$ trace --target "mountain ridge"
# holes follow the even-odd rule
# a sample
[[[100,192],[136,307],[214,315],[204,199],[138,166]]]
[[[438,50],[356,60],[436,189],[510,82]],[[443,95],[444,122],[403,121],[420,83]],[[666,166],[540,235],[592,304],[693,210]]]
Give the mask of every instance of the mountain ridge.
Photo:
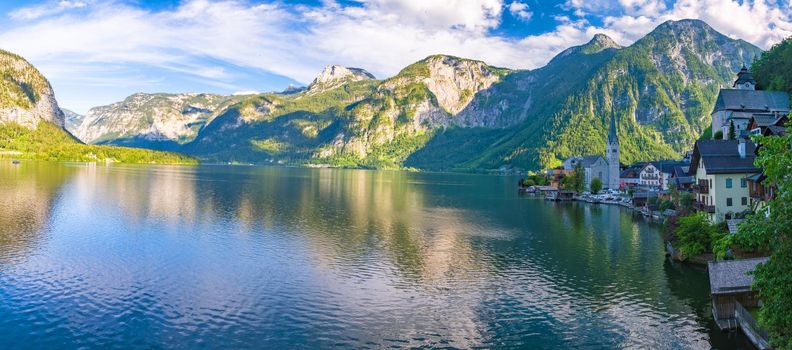
[[[231,104],[202,126],[193,140],[179,144],[176,148],[211,161],[228,161],[298,163],[322,163],[340,166],[387,167],[412,167],[441,170],[496,169],[504,166],[537,169],[553,166],[568,156],[603,152],[607,128],[607,117],[613,112],[620,116],[618,129],[623,141],[622,162],[630,162],[652,158],[676,157],[694,141],[703,128],[719,86],[730,83],[735,69],[762,51],[742,40],[730,39],[699,20],[667,21],[631,45],[624,47],[603,34],[596,34],[588,43],[565,50],[542,67],[532,70],[514,70],[492,66],[480,61],[445,55],[433,55],[407,66],[394,76],[379,81],[366,74],[353,76],[343,66],[328,66],[314,81],[320,88],[300,90],[287,94],[271,93],[245,97]]]

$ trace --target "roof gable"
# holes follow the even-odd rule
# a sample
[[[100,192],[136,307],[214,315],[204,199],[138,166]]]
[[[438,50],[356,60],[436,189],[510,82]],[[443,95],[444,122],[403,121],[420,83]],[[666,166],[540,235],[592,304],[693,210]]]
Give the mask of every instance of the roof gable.
[[[750,259],[719,261],[709,261],[708,266],[711,294],[724,294],[750,291],[753,280],[753,276],[748,273],[753,272],[758,264],[766,262],[769,258],[756,258]]]
[[[754,165],[756,146],[752,141],[745,141],[745,157],[740,157],[738,150],[738,146],[739,140],[698,140],[694,146],[694,151],[689,171],[690,175],[695,175],[701,161],[705,166],[707,174],[755,173],[759,171]]]

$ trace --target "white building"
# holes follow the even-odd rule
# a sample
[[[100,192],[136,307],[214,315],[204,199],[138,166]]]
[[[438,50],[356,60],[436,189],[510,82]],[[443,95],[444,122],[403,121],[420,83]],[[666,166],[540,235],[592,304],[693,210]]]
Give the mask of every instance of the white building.
[[[789,113],[789,95],[784,92],[755,90],[756,82],[747,68],[743,66],[737,76],[732,89],[721,89],[717,98],[712,114],[712,127],[713,139],[718,131],[722,132],[724,139],[728,138],[730,124],[734,124],[736,137],[747,133],[748,124],[754,114],[762,114]]]

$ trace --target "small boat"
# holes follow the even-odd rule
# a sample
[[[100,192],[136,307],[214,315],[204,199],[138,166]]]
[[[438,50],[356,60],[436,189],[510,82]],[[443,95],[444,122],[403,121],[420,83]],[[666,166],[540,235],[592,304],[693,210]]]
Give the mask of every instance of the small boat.
[[[20,164],[20,160],[18,160],[14,159],[13,161],[12,159],[12,164]]]

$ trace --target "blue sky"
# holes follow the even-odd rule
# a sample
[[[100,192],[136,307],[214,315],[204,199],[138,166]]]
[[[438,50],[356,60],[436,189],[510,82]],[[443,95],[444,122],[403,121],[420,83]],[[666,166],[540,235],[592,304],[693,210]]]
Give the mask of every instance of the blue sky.
[[[231,0],[31,0],[0,2],[0,48],[20,54],[37,66],[52,83],[61,106],[84,113],[91,107],[118,101],[135,92],[210,92],[227,94],[246,91],[279,91],[291,84],[306,85],[325,65],[336,64],[364,68],[380,78],[390,76],[406,65],[432,54],[441,53],[483,60],[493,65],[527,69],[539,67],[564,48],[587,42],[595,33],[605,33],[622,45],[629,45],[664,21],[691,18],[703,19],[722,33],[766,48],[792,34],[792,0],[380,0],[341,1]]]

